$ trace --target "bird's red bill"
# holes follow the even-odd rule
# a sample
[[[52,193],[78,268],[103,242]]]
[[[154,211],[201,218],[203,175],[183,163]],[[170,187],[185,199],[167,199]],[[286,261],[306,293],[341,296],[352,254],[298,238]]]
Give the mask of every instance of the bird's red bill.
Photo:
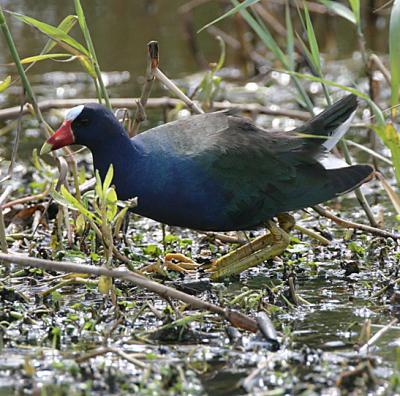
[[[42,154],[55,150],[74,143],[75,139],[71,126],[71,121],[65,120],[61,126],[45,143],[42,148],[41,153]]]

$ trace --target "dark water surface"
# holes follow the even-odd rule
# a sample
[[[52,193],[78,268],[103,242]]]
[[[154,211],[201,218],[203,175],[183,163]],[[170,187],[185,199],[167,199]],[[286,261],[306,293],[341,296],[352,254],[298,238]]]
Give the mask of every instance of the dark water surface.
[[[156,40],[160,43],[161,67],[172,78],[181,77],[201,70],[190,50],[184,15],[180,8],[190,2],[183,0],[81,0],[101,67],[104,72],[121,71],[129,71],[131,78],[119,89],[112,92],[113,96],[136,95],[140,94],[140,84],[136,81],[144,73],[146,61],[146,43],[151,40]],[[321,50],[331,58],[345,58],[351,56],[358,45],[354,26],[344,19],[327,15],[312,14]],[[56,26],[66,16],[74,13],[73,1],[35,0],[2,0],[3,8],[30,16]],[[6,16],[21,57],[22,58],[39,54],[47,40],[44,35],[10,16]],[[365,22],[365,32],[368,47],[379,53],[387,53],[387,17],[372,14]],[[194,9],[192,23],[194,32],[223,13],[226,9],[223,2],[210,1]],[[204,31],[199,34],[194,34],[199,49],[207,62],[214,62],[218,59],[219,51],[218,42],[208,33]],[[38,63],[30,73],[31,76],[51,71],[82,71],[79,62],[65,63],[45,61]],[[238,39],[238,24],[231,18],[217,25]],[[0,64],[12,62],[2,35],[0,35]],[[237,62],[237,55],[228,50],[227,65]],[[83,42],[78,26],[74,26],[71,35]],[[60,47],[52,52],[65,52]],[[276,16],[281,16],[281,9],[277,9]],[[293,9],[293,16],[297,12]],[[50,91],[47,96],[52,97]]]

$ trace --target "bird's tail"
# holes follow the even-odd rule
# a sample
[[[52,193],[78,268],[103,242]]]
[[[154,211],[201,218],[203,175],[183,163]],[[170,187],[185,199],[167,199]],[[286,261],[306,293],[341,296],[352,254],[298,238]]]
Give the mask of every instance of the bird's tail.
[[[357,97],[353,94],[349,94],[332,105],[302,126],[296,129],[296,131],[305,134],[326,137],[321,139],[313,138],[308,138],[306,144],[311,146],[321,146],[326,151],[330,151],[337,143],[340,139],[348,130],[358,105]]]
[[[374,173],[374,169],[368,165],[355,165],[347,167],[327,170],[327,174],[333,192],[332,196],[344,194],[353,190],[357,188],[372,178]]]

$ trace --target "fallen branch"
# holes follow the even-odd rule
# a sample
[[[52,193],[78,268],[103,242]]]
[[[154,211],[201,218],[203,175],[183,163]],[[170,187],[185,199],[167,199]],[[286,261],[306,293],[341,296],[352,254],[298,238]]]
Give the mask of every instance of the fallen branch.
[[[212,107],[216,110],[233,109],[237,109],[244,112],[265,114],[273,116],[285,116],[291,118],[302,120],[307,120],[311,117],[308,112],[285,109],[278,109],[274,110],[256,103],[242,104],[222,102],[214,102]],[[38,106],[42,112],[54,109],[61,109],[70,108],[81,104],[97,102],[96,98],[79,98],[75,99],[58,99],[46,100],[38,102]],[[168,107],[173,108],[177,105],[183,102],[178,99],[167,97],[160,97],[158,98],[149,98],[146,104],[146,108],[157,108]],[[118,108],[125,108],[136,109],[138,98],[115,98],[110,100],[112,106]],[[21,110],[19,106],[7,108],[0,110],[0,121],[5,120],[16,119],[19,115]],[[29,104],[23,106],[22,115],[31,114]]]
[[[356,229],[378,236],[386,238],[390,237],[396,240],[400,239],[400,235],[396,234],[377,228],[343,219],[335,215],[331,212],[325,209],[318,205],[311,207],[319,214],[333,221],[340,226],[345,228],[349,228]]]
[[[77,263],[53,261],[29,257],[17,254],[12,254],[0,253],[0,260],[10,263],[14,263],[26,267],[31,266],[48,270],[72,273],[82,273],[128,280],[138,286],[153,292],[164,298],[171,298],[181,300],[195,309],[206,310],[217,314],[228,320],[233,326],[256,333],[258,329],[256,321],[243,314],[202,300],[196,297],[150,280],[139,274],[124,270],[111,270],[104,267],[100,267]]]

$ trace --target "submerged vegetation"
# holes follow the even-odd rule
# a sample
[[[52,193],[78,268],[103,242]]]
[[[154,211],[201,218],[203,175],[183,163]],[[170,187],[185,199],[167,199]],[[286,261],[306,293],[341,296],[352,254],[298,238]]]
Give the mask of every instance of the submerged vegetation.
[[[193,57],[202,63],[204,56],[198,49],[198,42],[207,32],[217,39],[218,57],[198,76],[172,81],[162,72],[164,60],[159,58],[157,42],[149,42],[140,101],[121,98],[113,91],[111,74],[101,70],[102,59],[96,55],[96,32],[85,9],[87,1],[73,0],[74,14],[65,16],[59,24],[41,20],[0,6],[0,26],[13,63],[0,67],[0,137],[6,145],[1,154],[0,269],[0,394],[207,394],[220,395],[243,394],[283,395],[288,394],[400,394],[399,258],[400,180],[399,99],[400,77],[400,1],[385,2],[337,1],[264,1],[260,0],[224,1],[196,27],[192,18],[207,2],[184,2],[178,12],[185,24]],[[211,282],[207,270],[213,260],[262,233],[203,233],[165,226],[129,213],[136,201],[120,202],[112,184],[113,166],[102,182],[98,174],[93,175],[86,152],[67,149],[46,162],[36,152],[61,116],[59,110],[79,104],[80,98],[58,100],[36,92],[35,68],[51,60],[81,70],[92,85],[86,88],[101,103],[113,110],[132,136],[156,122],[172,120],[188,114],[227,108],[245,112],[262,127],[289,130],[333,101],[339,91],[348,91],[360,97],[360,109],[353,123],[357,132],[343,138],[337,154],[350,164],[357,160],[373,164],[377,171],[375,180],[356,192],[356,196],[336,199],[329,210],[320,206],[294,214],[299,225],[293,231],[286,253],[223,283]],[[330,59],[321,49],[324,31],[318,23],[319,14],[345,22],[346,34],[354,36],[357,46],[352,61]],[[38,52],[22,57],[7,23],[12,19],[40,33],[47,42]],[[369,49],[365,28],[378,18],[389,26],[384,36],[389,46],[376,53]],[[240,60],[232,74],[233,58]],[[186,262],[179,268],[176,263],[183,258]],[[27,137],[33,129],[36,139]],[[162,110],[154,117],[153,108]]]

